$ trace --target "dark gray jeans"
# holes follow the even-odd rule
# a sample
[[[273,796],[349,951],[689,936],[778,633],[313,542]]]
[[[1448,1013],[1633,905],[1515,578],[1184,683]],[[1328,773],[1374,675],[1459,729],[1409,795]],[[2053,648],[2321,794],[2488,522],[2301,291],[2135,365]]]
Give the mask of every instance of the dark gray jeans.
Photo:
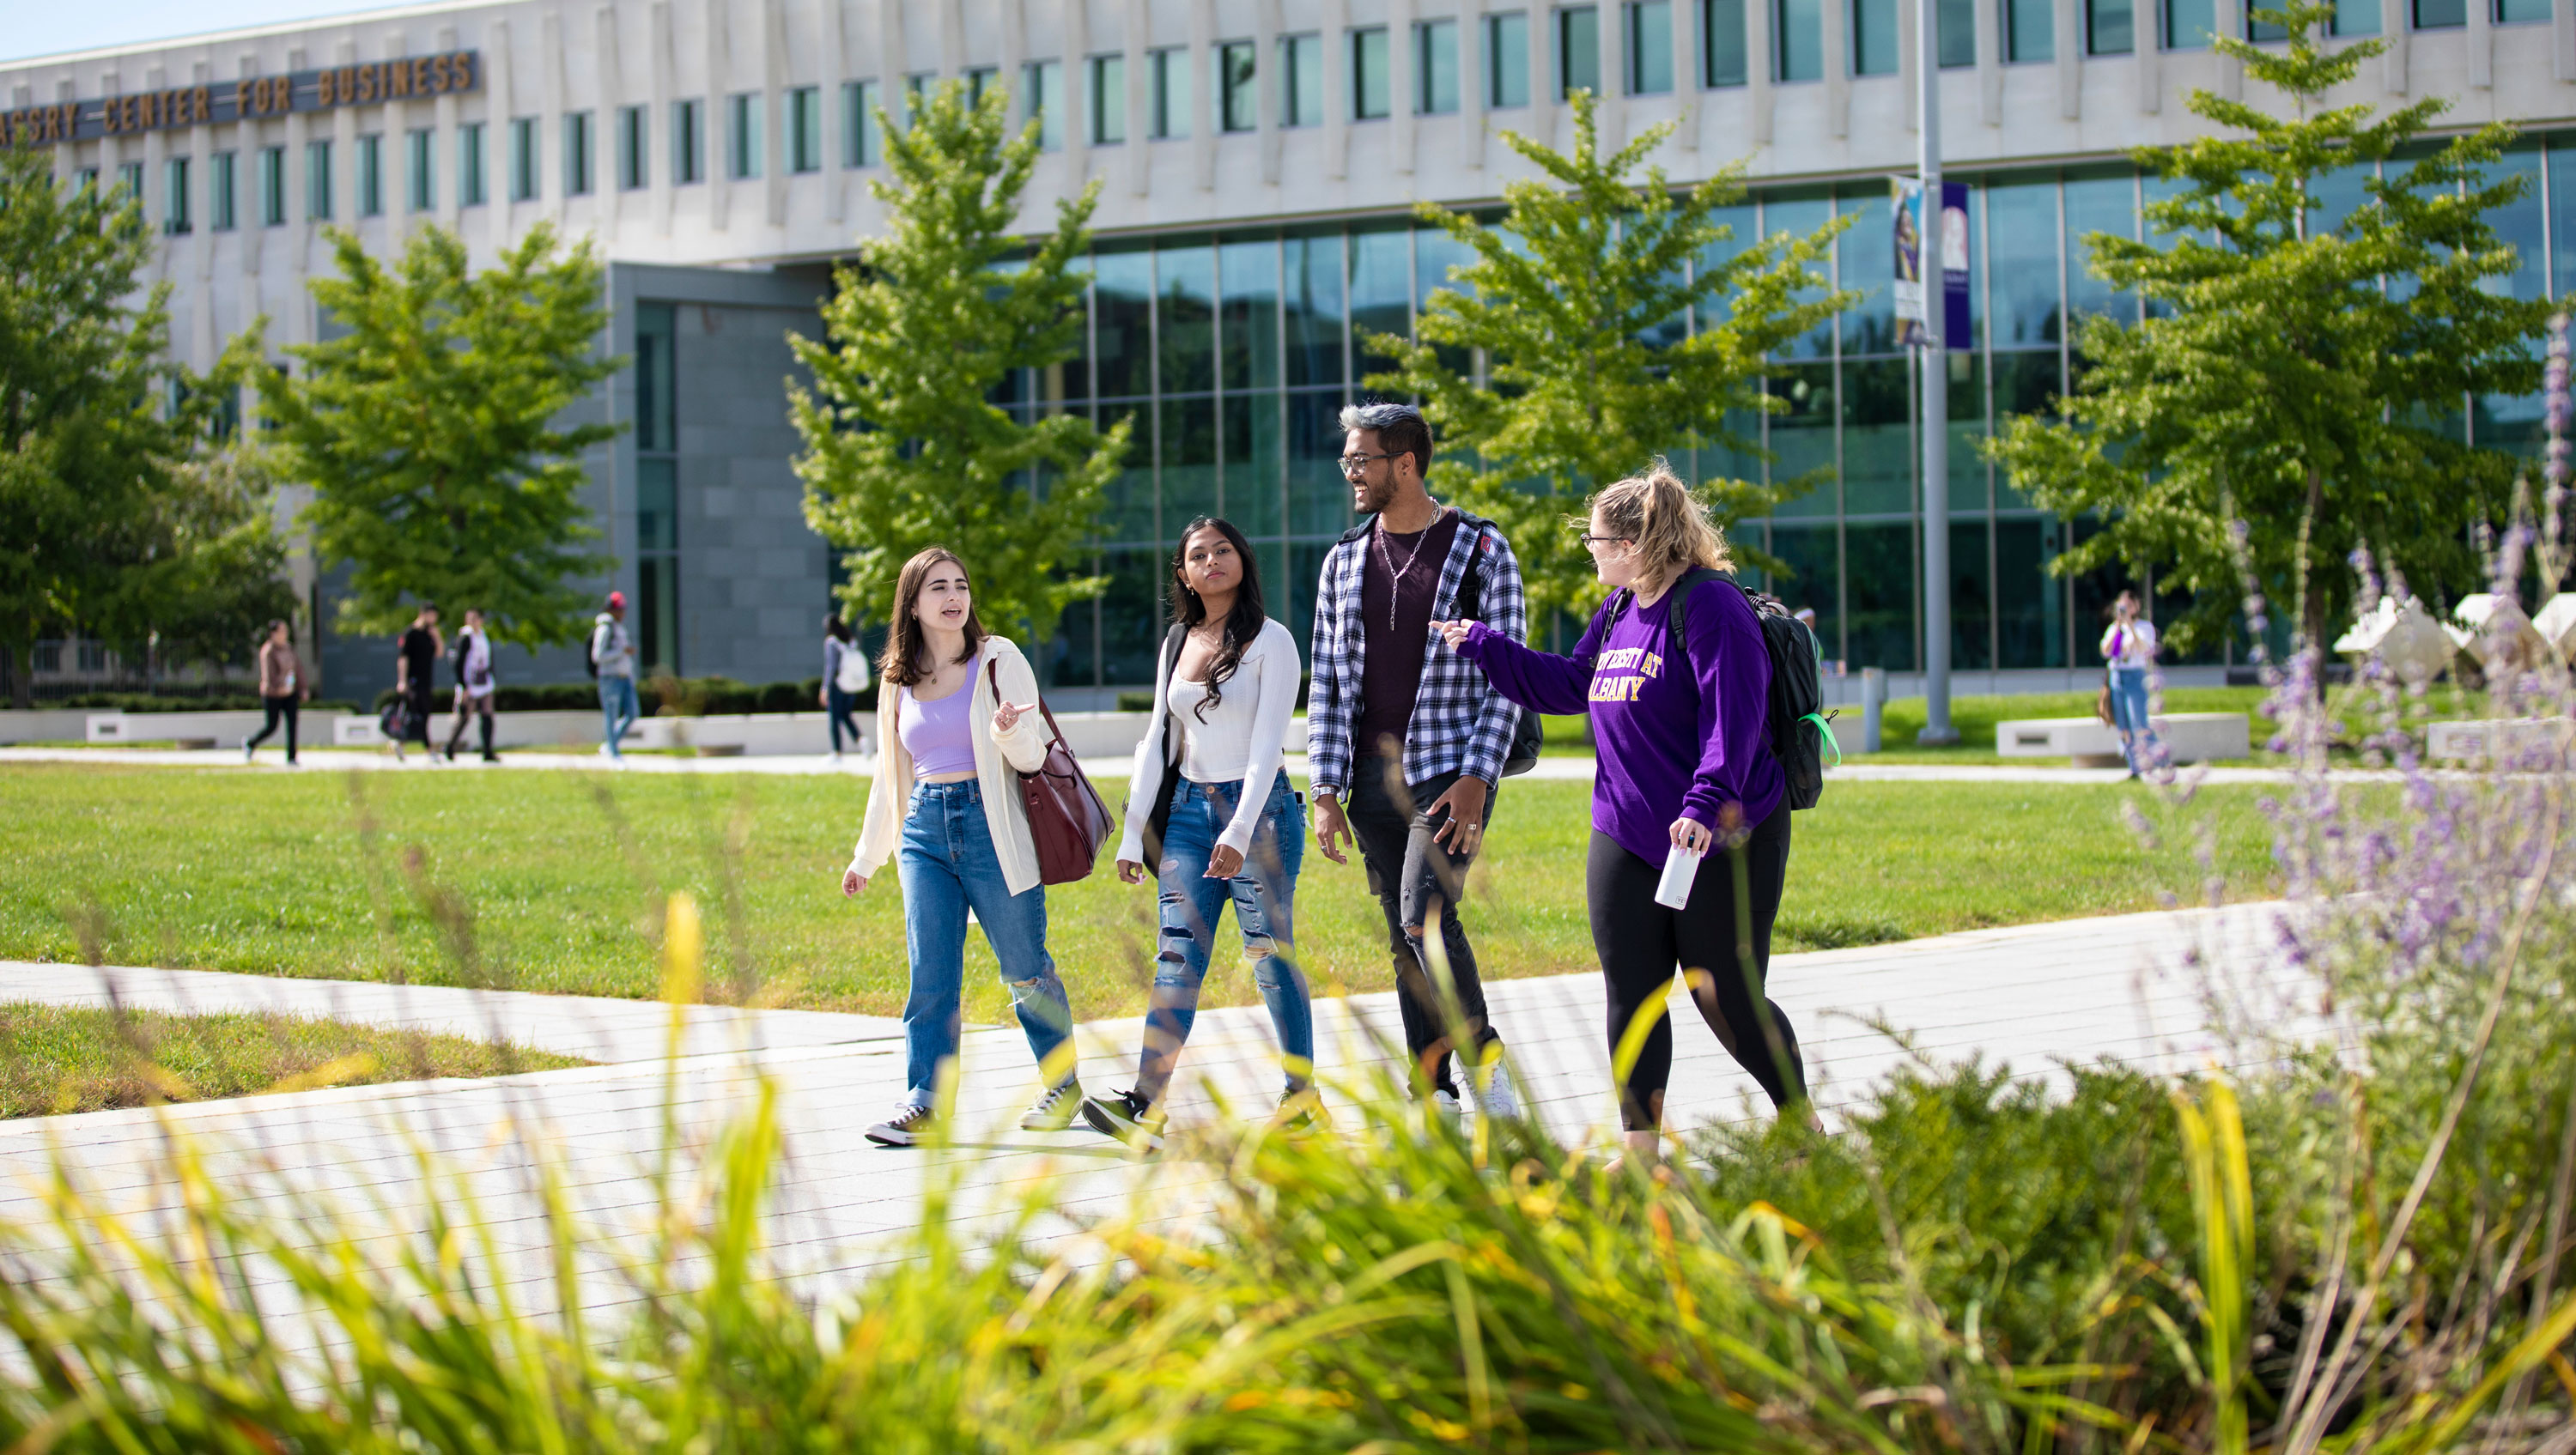
[[[1345,815],[1387,923],[1404,1037],[1411,1058],[1425,1069],[1432,1089],[1452,1089],[1450,1026],[1416,939],[1437,901],[1440,929],[1462,1031],[1480,1054],[1501,1039],[1491,1025],[1476,962],[1456,909],[1473,855],[1455,853],[1432,837],[1447,815],[1434,819],[1428,808],[1459,779],[1453,771],[1411,785],[1401,782],[1401,761],[1370,755],[1353,761]],[[1491,822],[1494,804],[1489,796],[1486,821]]]

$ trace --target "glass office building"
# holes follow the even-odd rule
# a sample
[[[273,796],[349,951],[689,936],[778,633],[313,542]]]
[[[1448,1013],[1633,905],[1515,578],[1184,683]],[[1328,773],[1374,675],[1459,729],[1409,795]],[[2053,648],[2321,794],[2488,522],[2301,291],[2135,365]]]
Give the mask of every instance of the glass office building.
[[[1182,524],[1200,514],[1225,514],[1256,543],[1273,613],[1306,637],[1322,553],[1355,518],[1338,468],[1337,412],[1386,361],[1370,356],[1366,335],[1408,332],[1413,313],[1467,255],[1443,232],[1403,220],[1117,240],[1095,250],[1087,348],[1080,359],[1017,386],[1016,410],[1083,410],[1104,426],[1125,415],[1136,421],[1131,464],[1111,494],[1093,567],[1112,579],[1105,597],[1072,610],[1050,654],[1055,685],[1119,686],[1149,681],[1170,547]],[[2085,266],[2084,238],[2098,232],[2136,238],[2159,182],[2126,166],[1954,173],[1971,186],[1973,347],[1951,353],[1949,480],[1954,666],[1963,670],[2069,667],[2088,662],[2103,609],[2125,580],[2052,576],[2047,563],[2091,528],[2033,508],[1980,453],[1979,442],[2012,415],[2045,410],[2082,366],[2070,339],[2088,315],[2138,316],[2138,301],[2110,289]],[[1758,191],[1724,214],[1738,242],[1854,219],[1837,244],[1835,282],[1862,293],[1860,304],[1783,356],[1765,385],[1787,408],[1738,428],[1761,439],[1773,459],[1674,449],[1673,462],[1689,476],[1820,482],[1764,520],[1739,522],[1734,534],[1786,565],[1765,584],[1792,604],[1815,608],[1824,649],[1848,667],[1917,668],[1921,504],[1918,362],[1892,347],[1888,190],[1882,181]],[[2508,284],[2517,297],[2576,287],[2576,133],[2521,143],[2506,164],[2529,181],[2524,199],[2493,219],[2522,262]],[[2535,451],[2540,418],[2537,398],[2466,401],[2455,426],[2481,442]],[[2329,211],[2359,204],[2359,177],[2341,177],[2326,195]]]

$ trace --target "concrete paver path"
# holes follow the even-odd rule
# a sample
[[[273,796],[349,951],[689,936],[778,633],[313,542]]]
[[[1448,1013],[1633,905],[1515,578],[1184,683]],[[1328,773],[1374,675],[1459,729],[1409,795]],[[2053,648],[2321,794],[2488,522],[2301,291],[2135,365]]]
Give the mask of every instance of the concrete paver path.
[[[488,1080],[435,1081],[0,1123],[0,1220],[35,1225],[38,1186],[57,1164],[120,1207],[169,1206],[166,1131],[183,1132],[215,1151],[210,1163],[264,1204],[302,1217],[314,1197],[357,1211],[374,1247],[418,1223],[423,1200],[470,1190],[508,1266],[500,1274],[542,1296],[550,1223],[534,1192],[538,1167],[551,1162],[603,1258],[640,1249],[666,1113],[696,1147],[745,1111],[761,1075],[777,1088],[785,1141],[774,1201],[780,1265],[827,1288],[900,1253],[933,1178],[955,1186],[952,1217],[986,1219],[1040,1194],[1051,1209],[1040,1230],[1067,1236],[1079,1221],[1145,1204],[1158,1219],[1188,1220],[1202,1207],[1219,1171],[1175,1157],[1142,1164],[1086,1129],[1034,1135],[1011,1127],[1036,1088],[1026,1043],[1016,1030],[968,1031],[956,1145],[940,1152],[877,1149],[861,1133],[901,1097],[904,1055],[882,1020],[779,1010],[691,1014],[687,1056],[661,1061],[667,1010],[659,1005],[457,991],[150,971],[110,972],[125,1003],[288,1005],[421,1027],[494,1028],[532,1045],[624,1059],[620,1063]],[[2273,1026],[2314,1018],[2313,995],[2266,954],[2274,908],[2255,905],[2033,925],[1775,958],[1771,991],[1798,1028],[1819,1102],[1830,1119],[1913,1060],[2008,1062],[2018,1074],[2053,1075],[2060,1060],[2190,1070],[2226,1052],[2205,1030],[2212,992],[2250,1000]],[[1604,1138],[1614,1124],[1601,980],[1587,973],[1493,983],[1488,997],[1535,1115],[1566,1138]],[[1186,1054],[1172,1109],[1181,1126],[1269,1109],[1280,1084],[1265,1011],[1256,1005],[1204,1011]],[[1670,1111],[1676,1126],[1762,1115],[1753,1086],[1686,1005],[1678,1019]],[[1389,1064],[1396,1017],[1391,996],[1373,994],[1318,1005],[1319,1060],[1329,1085]],[[1083,1082],[1096,1093],[1129,1084],[1139,1025],[1124,1017],[1080,1027]],[[0,972],[0,995],[100,996],[97,971],[16,965]],[[584,1295],[606,1307],[622,1302],[624,1284],[605,1279]],[[458,1174],[451,1184],[424,1180],[422,1152]]]

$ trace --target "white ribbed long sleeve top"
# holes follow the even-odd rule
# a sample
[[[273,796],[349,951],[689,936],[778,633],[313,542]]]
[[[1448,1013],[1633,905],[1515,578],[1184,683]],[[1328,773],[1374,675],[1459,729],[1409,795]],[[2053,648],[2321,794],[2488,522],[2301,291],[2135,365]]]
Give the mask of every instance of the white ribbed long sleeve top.
[[[1246,789],[1218,843],[1247,853],[1269,799],[1270,786],[1284,764],[1286,732],[1293,715],[1302,666],[1294,638],[1283,624],[1269,619],[1221,689],[1221,700],[1200,719],[1195,711],[1174,712],[1175,695],[1194,706],[1204,694],[1185,682],[1177,690],[1159,657],[1153,699],[1154,711],[1138,749],[1127,802],[1124,833],[1117,858],[1144,864],[1143,836],[1166,763],[1177,759],[1186,778],[1201,784],[1242,780]],[[1169,734],[1174,759],[1164,757],[1167,725],[1176,722],[1180,731]]]

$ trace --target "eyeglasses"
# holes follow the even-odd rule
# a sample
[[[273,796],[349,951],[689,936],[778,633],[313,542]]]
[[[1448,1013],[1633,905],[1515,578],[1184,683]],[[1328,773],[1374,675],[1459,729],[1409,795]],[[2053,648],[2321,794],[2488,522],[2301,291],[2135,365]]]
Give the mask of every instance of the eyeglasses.
[[[1369,462],[1379,460],[1391,460],[1408,452],[1390,452],[1378,454],[1341,455],[1338,463],[1345,476],[1361,472]]]
[[[1585,533],[1578,537],[1579,543],[1587,549],[1596,545],[1604,545],[1618,543],[1633,543],[1633,538]]]

